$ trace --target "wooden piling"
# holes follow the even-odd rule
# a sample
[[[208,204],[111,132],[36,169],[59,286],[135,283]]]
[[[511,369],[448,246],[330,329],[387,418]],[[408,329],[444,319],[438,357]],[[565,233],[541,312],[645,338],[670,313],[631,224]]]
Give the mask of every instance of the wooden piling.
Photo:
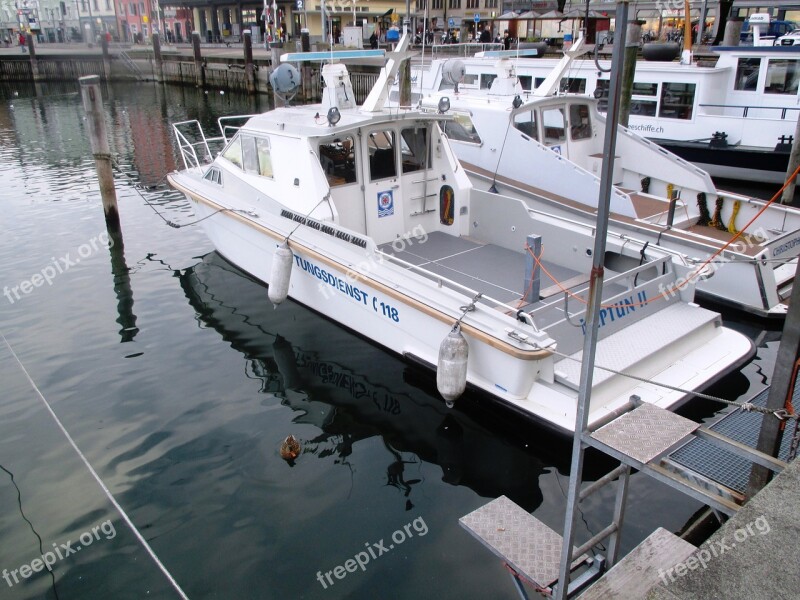
[[[243,42],[245,66],[245,71],[246,89],[248,94],[252,95],[256,93],[256,89],[254,77],[254,71],[252,45],[252,38],[250,30],[243,30]]]
[[[29,33],[25,35],[26,45],[28,50],[31,68],[32,76],[34,82],[38,82],[40,80],[40,76],[37,56],[36,55],[36,51],[32,34]]]
[[[109,50],[109,43],[106,36],[101,36],[101,45],[103,66],[104,78],[105,81],[110,81],[111,77],[111,66]]]
[[[722,43],[723,46],[740,46],[740,36],[743,25],[743,19],[739,18],[731,18],[729,17],[725,24],[724,35]]]
[[[641,35],[641,29],[645,21],[634,20],[628,22],[622,76],[622,86],[620,102],[619,124],[628,127],[631,104],[631,98],[635,74],[635,70]]]
[[[119,218],[112,166],[110,147],[108,141],[102,103],[102,98],[99,75],[90,75],[79,78],[83,104],[87,118],[89,136],[96,167],[106,223],[109,228],[119,229]]]
[[[205,74],[200,47],[200,33],[196,31],[192,31],[192,41],[194,61],[196,76],[196,85],[201,88],[205,87]]]
[[[163,82],[163,61],[161,52],[160,37],[158,33],[154,33],[152,36],[152,45],[154,54],[155,70],[154,74],[156,82]]]

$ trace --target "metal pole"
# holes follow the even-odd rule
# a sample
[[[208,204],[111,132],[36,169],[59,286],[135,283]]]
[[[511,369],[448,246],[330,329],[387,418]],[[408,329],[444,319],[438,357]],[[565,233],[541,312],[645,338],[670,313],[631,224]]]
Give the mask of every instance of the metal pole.
[[[786,176],[787,178],[791,176],[800,164],[800,111],[798,111],[798,117],[790,154]],[[791,180],[782,193],[781,203],[785,204],[791,204],[794,198],[796,183],[796,178]]]
[[[105,118],[102,105],[102,99],[99,76],[91,75],[79,78],[83,104],[87,117],[88,131],[96,167],[104,212],[107,225],[119,229],[119,219],[112,167],[111,153],[106,130]]]
[[[784,408],[786,399],[794,383],[792,379],[795,364],[800,354],[800,283],[793,286],[790,299],[789,310],[784,325],[766,406],[770,410],[779,410]],[[783,429],[779,420],[771,415],[764,415],[756,449],[777,458],[780,447]],[[770,482],[773,473],[761,465],[753,464],[746,494],[748,500]],[[800,262],[795,272],[795,282],[800,282]]]
[[[566,512],[558,585],[554,597],[563,600],[568,598],[571,561],[584,460],[585,446],[582,437],[587,430],[594,364],[599,327],[599,318],[604,270],[604,261],[610,201],[613,182],[613,171],[618,121],[621,84],[621,74],[628,16],[628,0],[619,0],[616,7],[614,42],[603,154],[604,158],[601,171],[600,190],[593,254],[593,264],[590,278],[589,299],[586,312],[587,320],[587,331],[584,341],[576,415]]]

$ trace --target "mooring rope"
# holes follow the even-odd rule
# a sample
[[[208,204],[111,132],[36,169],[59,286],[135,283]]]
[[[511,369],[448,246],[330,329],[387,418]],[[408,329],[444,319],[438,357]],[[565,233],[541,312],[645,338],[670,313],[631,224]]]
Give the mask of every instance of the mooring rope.
[[[69,443],[78,455],[88,470],[105,494],[110,502],[117,510],[124,521],[178,594],[183,599],[188,600],[188,597],[158,557],[105,484],[64,426],[36,384],[20,359],[1,330],[0,336],[35,392]]]

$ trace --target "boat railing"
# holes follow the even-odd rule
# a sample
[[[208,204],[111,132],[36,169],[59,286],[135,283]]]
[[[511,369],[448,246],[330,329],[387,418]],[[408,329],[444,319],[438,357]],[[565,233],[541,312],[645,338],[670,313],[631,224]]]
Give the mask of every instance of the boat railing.
[[[500,50],[504,49],[504,43],[480,43],[471,42],[467,43],[443,44],[437,44],[430,46],[433,57],[437,58],[445,56],[455,56],[470,57],[478,52]]]
[[[800,110],[800,107],[782,106],[745,105],[729,104],[712,104],[702,103],[697,105],[701,108],[741,109],[742,111],[741,117],[748,117],[749,110],[775,110],[780,111],[780,119],[785,121],[788,111],[796,111]],[[792,118],[797,119],[796,115]],[[731,116],[739,116],[737,115],[728,115]]]
[[[604,304],[608,303],[652,285],[653,281],[666,277],[674,279],[676,274],[670,256],[665,256],[650,261],[626,271],[605,277],[603,281],[604,288],[609,289],[610,284],[617,284],[625,288],[603,299]],[[555,308],[564,311],[566,321],[578,316],[586,312],[586,305],[576,298],[573,302],[581,308],[570,310],[569,301],[570,296],[577,295],[583,285],[588,294],[589,284],[588,279],[585,283],[579,284],[576,291],[571,290],[563,291],[547,299],[540,300],[533,309],[527,313],[531,318],[539,316]],[[655,278],[648,278],[640,277],[644,272],[655,268],[657,274]],[[664,297],[667,302],[677,298],[677,294],[666,294]],[[557,323],[550,323],[545,329],[545,331]]]
[[[258,115],[254,114],[243,115],[224,116],[218,118],[218,124],[221,134],[221,138],[226,145],[233,136],[239,131],[246,121]]]
[[[398,265],[407,270],[416,272],[436,282],[439,287],[445,287],[464,294],[471,299],[476,299],[476,303],[488,306],[514,316],[529,325],[534,331],[540,332],[529,315],[515,307],[449,279],[424,268],[377,249],[376,251],[381,259]]]
[[[214,157],[208,143],[222,141],[222,137],[215,137],[207,138],[198,120],[188,120],[172,124],[173,129],[185,167],[188,169],[197,168],[205,164],[212,162]],[[198,156],[198,147],[201,152],[201,156]]]

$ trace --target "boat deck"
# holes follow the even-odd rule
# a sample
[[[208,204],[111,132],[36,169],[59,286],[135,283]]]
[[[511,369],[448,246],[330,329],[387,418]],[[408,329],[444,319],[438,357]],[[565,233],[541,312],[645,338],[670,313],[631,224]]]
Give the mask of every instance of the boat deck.
[[[469,238],[452,236],[443,232],[431,232],[424,243],[413,239],[411,243],[404,243],[402,250],[398,251],[389,243],[378,246],[382,252],[400,259],[509,305],[523,307],[520,302],[525,290],[525,270],[526,256],[522,249],[514,251],[489,243],[482,243]],[[561,287],[569,289],[585,287],[589,279],[588,274],[542,259],[542,264],[557,281],[552,281],[545,273],[541,274],[540,302],[561,292]],[[619,293],[624,289],[621,285],[611,283],[604,286],[604,297]],[[535,309],[538,303],[526,305],[526,310]]]
[[[734,234],[708,226],[700,226],[694,225],[684,229],[674,228],[667,228],[665,224],[652,223],[644,220],[666,212],[667,202],[641,194],[633,190],[619,188],[630,196],[637,216],[636,218],[611,212],[610,220],[631,225],[637,228],[667,237],[679,238],[688,242],[701,243],[713,250],[721,248],[723,244],[731,240]],[[499,183],[515,187],[543,199],[589,215],[597,215],[597,209],[520,181],[497,175],[470,163],[462,163],[465,169],[482,178],[494,179]],[[745,254],[752,257],[764,250],[760,244],[746,244]],[[676,218],[680,213],[682,206],[676,209]]]

